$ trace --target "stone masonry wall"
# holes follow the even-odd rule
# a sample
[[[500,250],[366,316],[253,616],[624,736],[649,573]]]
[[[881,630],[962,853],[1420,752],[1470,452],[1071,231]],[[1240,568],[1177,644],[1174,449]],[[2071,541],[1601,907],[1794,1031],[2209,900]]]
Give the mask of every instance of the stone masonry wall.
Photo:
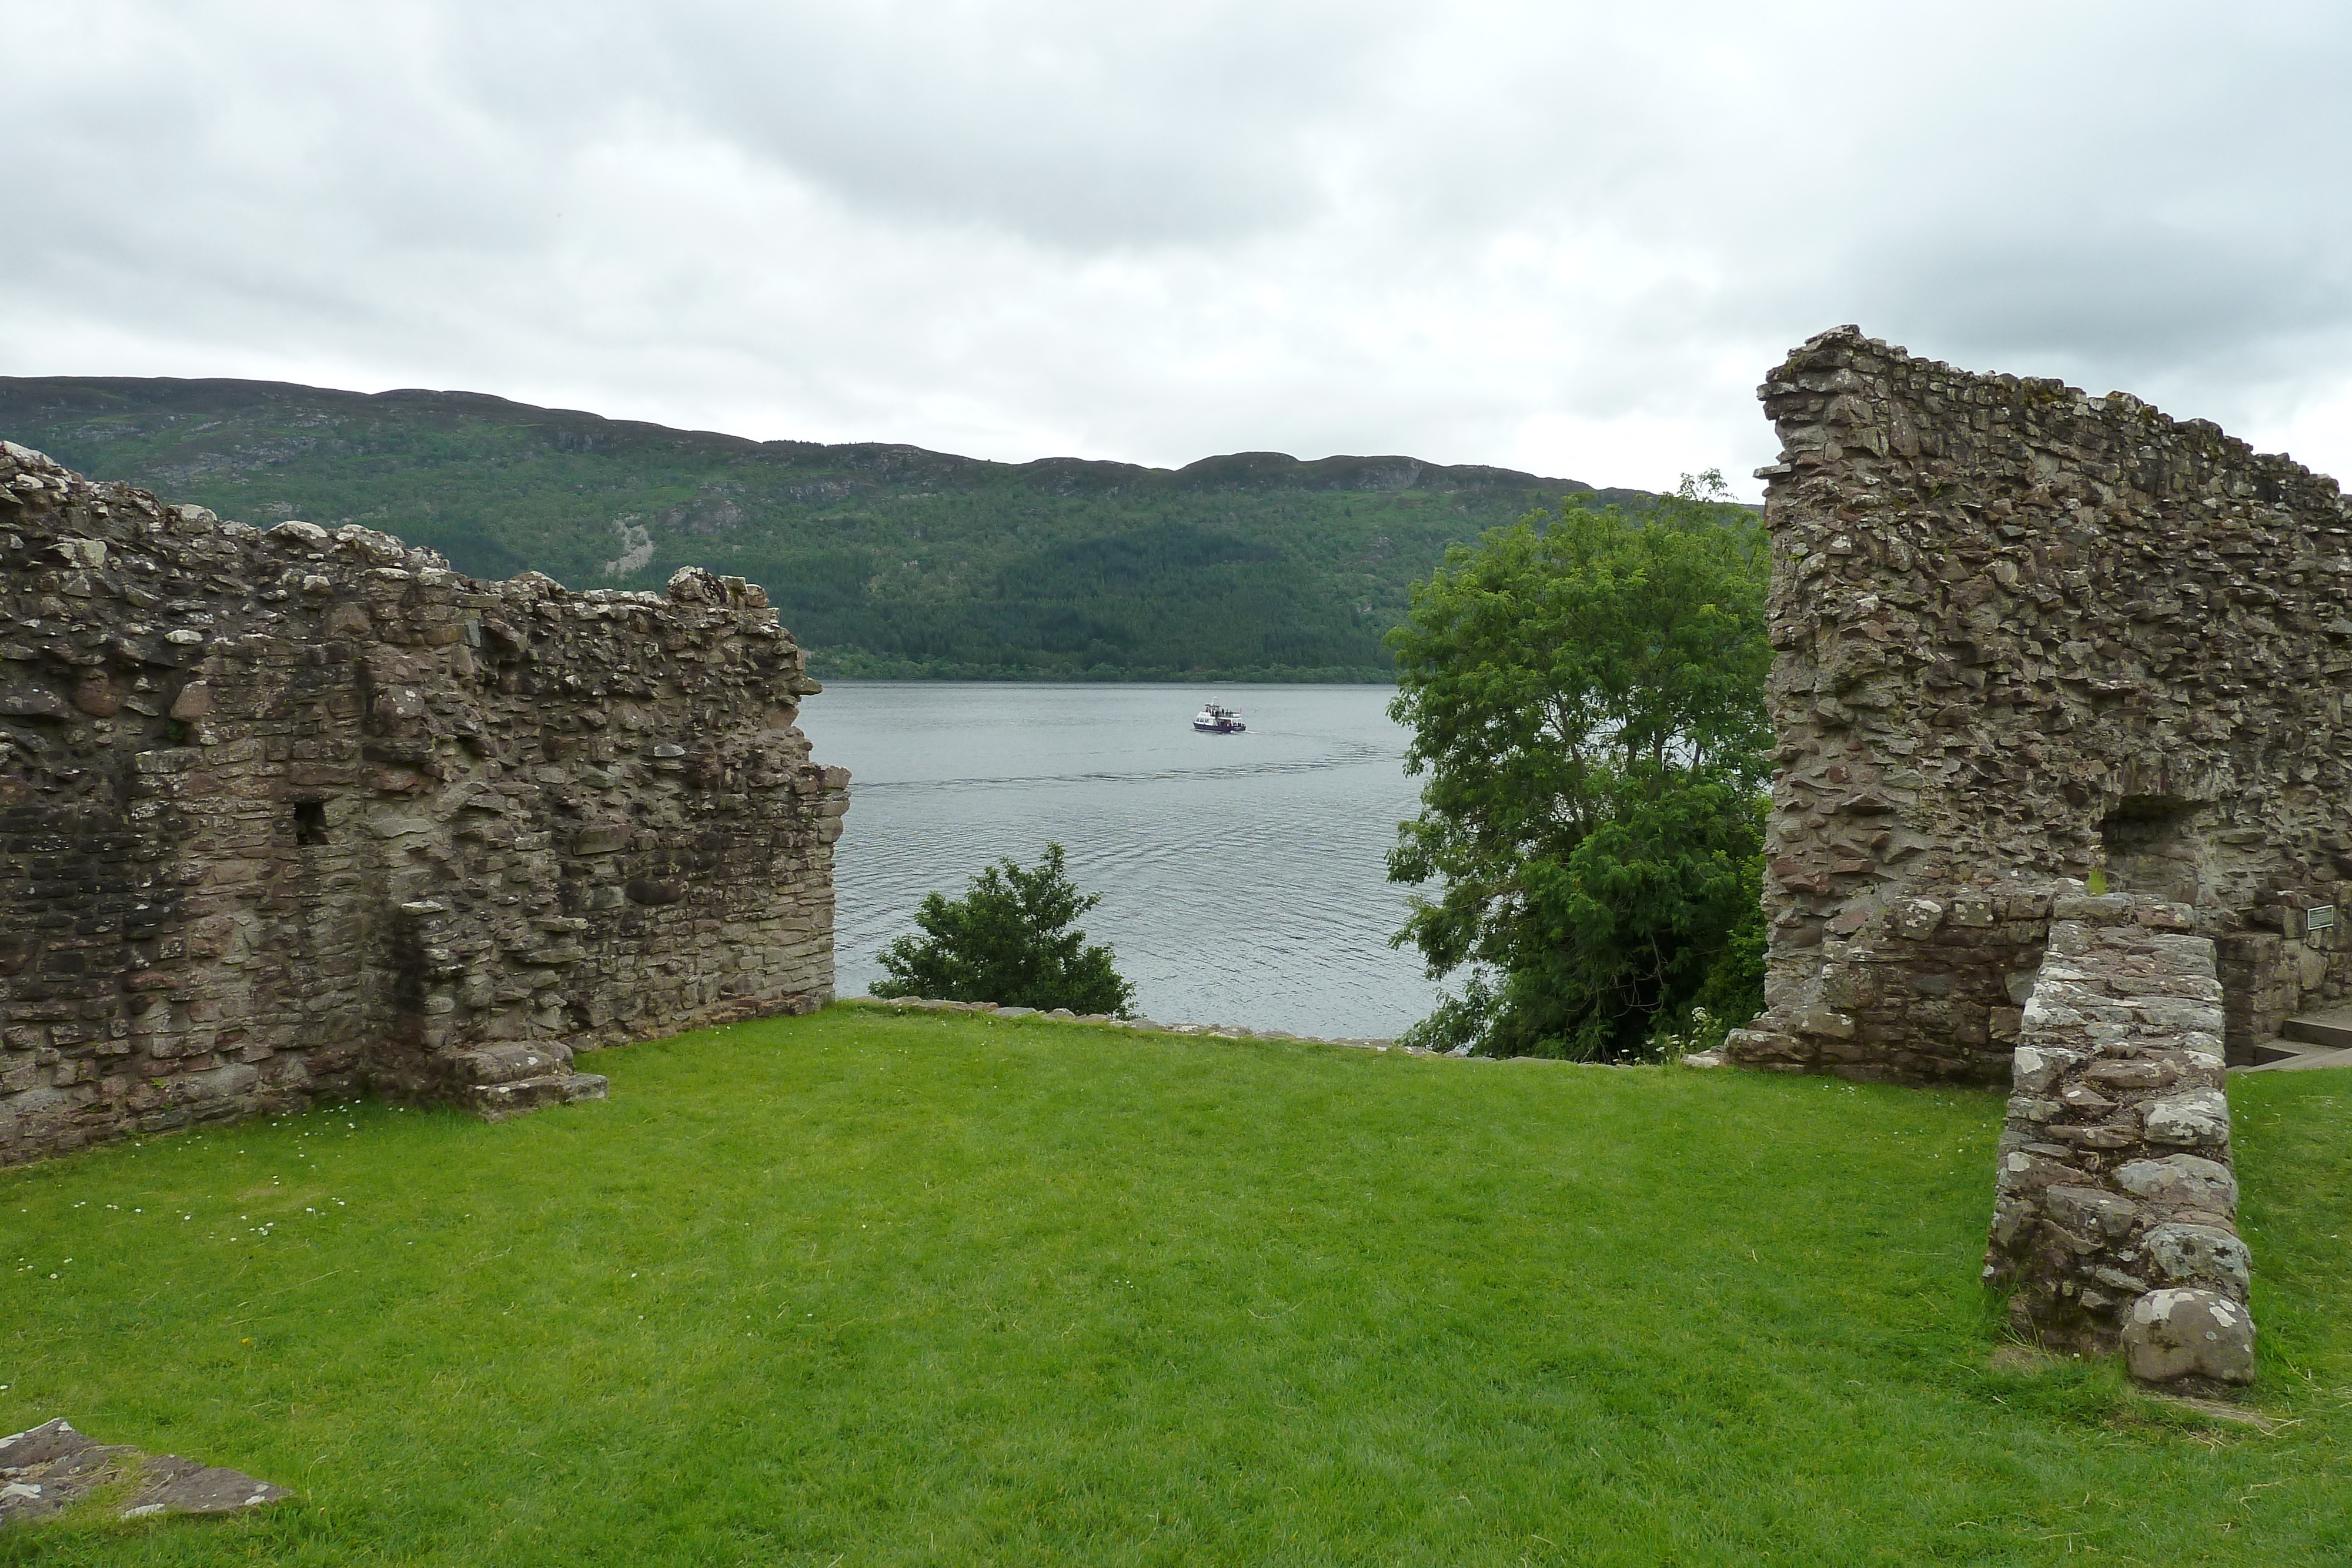
[[[601,1092],[602,1080],[572,1071],[572,1051],[823,1003],[833,988],[831,852],[846,801],[845,771],[815,766],[796,723],[798,699],[819,689],[759,589],[696,570],[680,572],[667,595],[571,591],[537,574],[483,583],[381,532],[289,522],[264,532],[117,484],[91,484],[24,447],[0,444],[0,1163],[365,1089],[408,1100],[453,1100],[488,1115]]]
[[[1770,706],[1780,740],[1765,894],[1770,925],[1766,1013],[1727,1048],[1749,1065],[1909,1081],[2004,1082],[2048,929],[2051,892],[2102,875],[2110,888],[2193,906],[2200,930],[2220,942],[2231,1047],[2273,1030],[2285,1010],[2347,988],[2345,927],[2305,940],[2301,909],[2352,896],[2352,736],[2344,707],[2352,663],[2352,518],[2334,480],[2250,448],[2204,421],[2175,422],[2125,393],[2095,399],[2056,382],[1957,371],[1841,328],[1796,350],[1760,391],[1786,449],[1764,475],[1773,552]]]
[[[2189,906],[2127,896],[2056,898],[2049,944],[2025,1009],[2006,1127],[2000,1145],[1996,1200],[1985,1271],[1988,1281],[2014,1287],[2009,1308],[2019,1327],[2052,1348],[2099,1354],[2122,1349],[2133,1375],[2155,1383],[2191,1376],[2240,1384],[2254,1377],[2248,1253],[2235,1228],[2237,1188],[2231,1167],[2230,1114],[2223,1089],[2221,990],[2212,940],[2191,934],[2197,916]]]

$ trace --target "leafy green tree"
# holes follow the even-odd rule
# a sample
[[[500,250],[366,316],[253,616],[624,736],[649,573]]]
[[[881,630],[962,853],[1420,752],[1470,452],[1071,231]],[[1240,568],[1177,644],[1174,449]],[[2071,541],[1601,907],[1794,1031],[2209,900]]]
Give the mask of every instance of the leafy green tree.
[[[964,898],[950,900],[937,892],[925,895],[914,918],[923,936],[901,936],[877,956],[889,979],[872,988],[877,997],[909,996],[1127,1016],[1134,988],[1115,970],[1115,955],[1107,946],[1084,946],[1086,933],[1073,923],[1102,900],[1100,894],[1081,894],[1068,878],[1063,846],[1049,841],[1036,868],[1025,869],[1009,857],[974,876]]]
[[[1764,706],[1766,545],[1751,512],[1722,504],[1720,476],[1708,473],[1635,514],[1573,504],[1453,548],[1434,577],[1415,588],[1408,622],[1391,635],[1402,673],[1391,716],[1412,729],[1407,768],[1428,774],[1419,817],[1402,825],[1388,867],[1392,881],[1434,883],[1433,896],[1416,895],[1396,945],[1417,945],[1433,978],[1470,966],[1466,988],[1415,1029],[1422,1043],[1488,1054],[1624,1058],[1685,1018],[1719,967],[1712,994],[1736,1007],[1746,998],[1746,956],[1729,937],[1756,918],[1769,731]]]
[[[1703,1045],[1719,1045],[1729,1030],[1744,1026],[1763,1010],[1769,936],[1760,897],[1764,859],[1759,853],[1744,868],[1744,880],[1749,891],[1741,917],[1729,932],[1701,988],[1696,1003],[1709,1017]]]

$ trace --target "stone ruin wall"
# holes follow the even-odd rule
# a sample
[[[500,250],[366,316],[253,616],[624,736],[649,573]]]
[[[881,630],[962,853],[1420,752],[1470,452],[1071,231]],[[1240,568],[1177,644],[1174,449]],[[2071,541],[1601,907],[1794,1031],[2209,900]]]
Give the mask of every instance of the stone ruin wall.
[[[538,574],[484,583],[380,532],[287,522],[264,532],[117,484],[92,484],[22,446],[0,450],[0,1165],[102,1141],[371,1090],[402,1101],[451,1101],[491,1115],[602,1092],[603,1080],[573,1070],[572,1051],[823,1004],[833,993],[831,853],[846,804],[846,772],[815,765],[796,722],[799,699],[819,689],[759,588],[690,569],[662,595],[566,590]]]
[[[2352,516],[2334,480],[2116,392],[2096,399],[2053,381],[1974,374],[1919,359],[1846,327],[1797,349],[1759,391],[1786,450],[1764,476],[1772,548],[1770,708],[1780,741],[1769,832],[1767,1011],[1728,1046],[1732,1059],[1755,1066],[1912,1082],[2006,1082],[2056,899],[2081,893],[2095,871],[2112,891],[2189,905],[2216,949],[2231,1061],[2288,1013],[2346,989],[2345,925],[2306,938],[2303,909],[2352,898],[2352,736],[2344,704],[2352,662]]]

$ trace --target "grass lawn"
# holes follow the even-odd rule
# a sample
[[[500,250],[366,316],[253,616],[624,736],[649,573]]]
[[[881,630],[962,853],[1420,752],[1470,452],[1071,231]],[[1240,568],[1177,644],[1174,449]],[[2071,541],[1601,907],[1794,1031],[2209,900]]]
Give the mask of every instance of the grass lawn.
[[[1314,1046],[1142,1036],[1069,1025],[838,1009],[602,1054],[614,1099],[497,1126],[369,1105],[94,1153],[0,1176],[0,1433],[63,1414],[97,1437],[236,1467],[298,1490],[299,1500],[252,1517],[119,1522],[101,1517],[0,1533],[0,1563],[2346,1563],[2352,1555],[2352,1072],[2267,1073],[2231,1082],[2264,1364],[2254,1403],[2286,1424],[2265,1435],[2139,1398],[2108,1364],[1996,1368],[1997,1315],[1977,1284],[2000,1100],[1736,1073],[1436,1061]]]

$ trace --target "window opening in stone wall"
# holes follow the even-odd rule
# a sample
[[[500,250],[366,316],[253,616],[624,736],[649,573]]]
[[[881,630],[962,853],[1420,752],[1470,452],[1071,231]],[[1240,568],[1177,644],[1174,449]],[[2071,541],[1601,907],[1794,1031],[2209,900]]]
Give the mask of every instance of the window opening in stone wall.
[[[325,801],[297,801],[294,806],[295,841],[298,846],[314,846],[325,844],[328,841]]]
[[[2106,853],[2108,881],[2113,891],[2140,894],[2182,903],[2195,903],[2198,890],[2198,856],[2190,826],[2202,803],[2168,796],[2139,795],[2123,797],[2100,822],[2100,832]]]

